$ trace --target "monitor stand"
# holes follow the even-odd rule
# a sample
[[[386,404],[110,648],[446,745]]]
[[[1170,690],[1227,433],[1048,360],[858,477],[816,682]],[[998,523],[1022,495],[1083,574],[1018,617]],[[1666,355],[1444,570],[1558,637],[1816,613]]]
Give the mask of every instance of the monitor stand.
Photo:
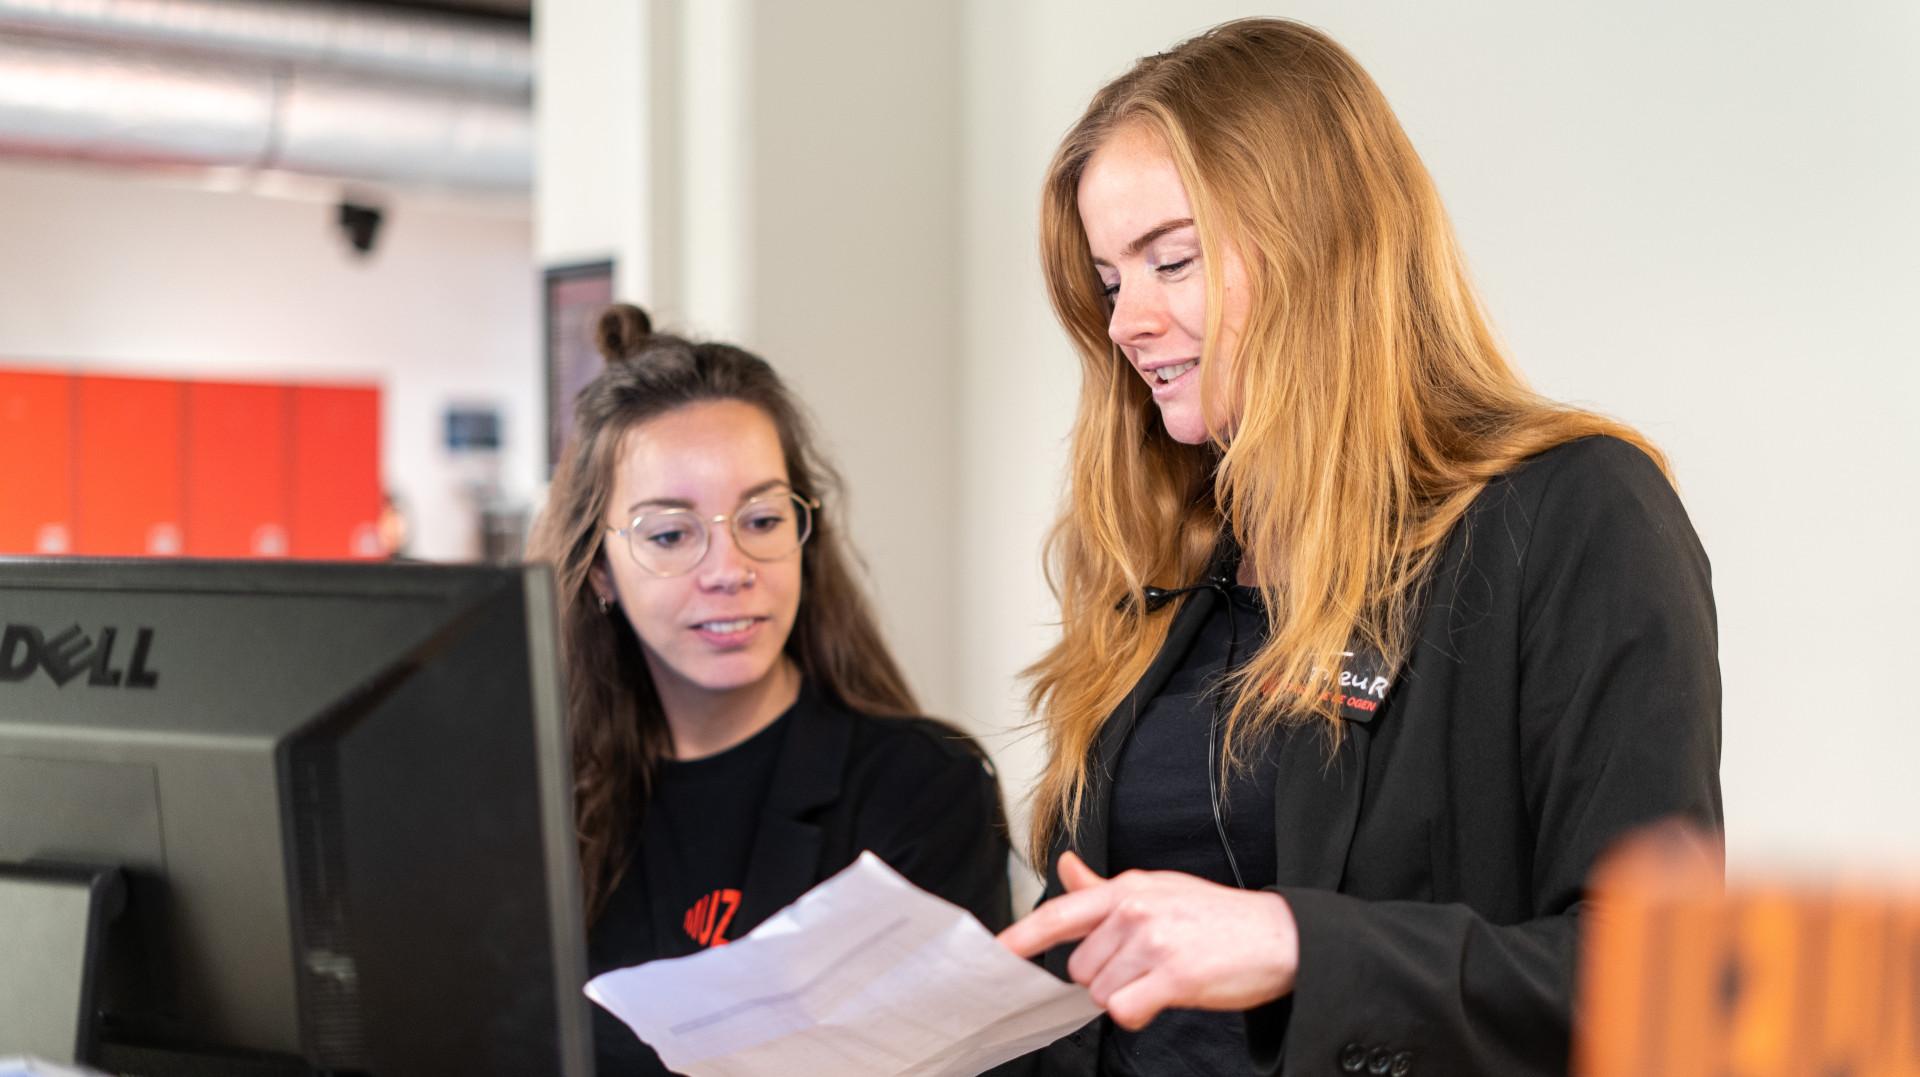
[[[88,1062],[94,1044],[95,990],[99,950],[105,927],[124,908],[125,887],[118,868],[38,862],[0,864],[0,954],[8,955],[0,964],[0,1054],[23,1054],[65,1065]]]

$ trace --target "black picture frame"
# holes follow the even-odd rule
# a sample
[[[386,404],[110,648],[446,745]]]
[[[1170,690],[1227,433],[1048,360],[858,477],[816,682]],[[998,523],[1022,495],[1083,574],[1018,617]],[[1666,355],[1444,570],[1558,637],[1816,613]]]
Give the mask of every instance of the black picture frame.
[[[549,478],[564,452],[572,424],[575,397],[605,365],[593,342],[594,321],[614,300],[614,262],[610,259],[547,267],[543,272],[542,293],[548,457],[547,466]]]

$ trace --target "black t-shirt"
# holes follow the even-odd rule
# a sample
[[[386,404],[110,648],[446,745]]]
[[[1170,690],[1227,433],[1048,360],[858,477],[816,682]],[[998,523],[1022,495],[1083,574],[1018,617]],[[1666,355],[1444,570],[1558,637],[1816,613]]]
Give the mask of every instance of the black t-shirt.
[[[749,858],[767,792],[795,708],[791,708],[773,723],[742,743],[717,754],[692,761],[666,761],[659,766],[644,813],[636,852],[589,937],[589,962],[592,975],[660,958],[682,956],[735,940],[751,926],[737,921]],[[655,1054],[607,1011],[595,1006],[597,1072],[605,1077],[668,1073]]]
[[[1265,616],[1255,589],[1232,586],[1229,602],[1218,602],[1180,666],[1136,720],[1120,756],[1112,788],[1108,842],[1109,866],[1113,874],[1130,869],[1175,870],[1230,886],[1237,884],[1214,821],[1208,770],[1216,771],[1225,728],[1209,742],[1209,724],[1223,720],[1230,697],[1219,687],[1230,656],[1237,668],[1265,642]],[[1101,1037],[1100,1074],[1171,1077],[1251,1072],[1243,1017],[1238,1013],[1167,1009],[1137,1033],[1107,1022]],[[1249,888],[1271,885],[1275,876],[1274,801],[1278,750],[1269,744],[1246,768],[1235,768],[1227,780],[1219,811],[1242,879]]]

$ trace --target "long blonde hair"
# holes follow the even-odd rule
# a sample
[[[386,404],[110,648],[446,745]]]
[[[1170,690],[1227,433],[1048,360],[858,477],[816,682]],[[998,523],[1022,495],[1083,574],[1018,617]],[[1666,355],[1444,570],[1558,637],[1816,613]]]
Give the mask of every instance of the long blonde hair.
[[[791,487],[822,502],[801,559],[802,598],[785,650],[819,691],[856,711],[874,715],[912,715],[919,710],[853,572],[854,558],[840,530],[840,477],[818,452],[803,412],[769,363],[739,348],[656,333],[642,310],[622,303],[603,313],[595,339],[609,366],[577,397],[572,441],[555,474],[546,506],[529,540],[528,559],[548,562],[555,571],[574,773],[576,826],[589,922],[595,921],[625,871],[633,835],[658,765],[673,752],[666,722],[636,635],[624,616],[601,609],[589,579],[592,567],[602,555],[617,457],[627,432],[651,419],[692,403],[716,400],[742,401],[767,413],[777,431]]]
[[[1048,574],[1065,626],[1060,641],[1031,668],[1031,705],[1044,717],[1051,757],[1035,795],[1032,849],[1038,864],[1081,814],[1096,735],[1164,642],[1171,618],[1147,611],[1145,585],[1195,580],[1226,527],[1251,561],[1268,610],[1268,640],[1229,683],[1228,761],[1283,722],[1320,720],[1334,743],[1342,724],[1330,692],[1344,652],[1359,643],[1396,662],[1408,652],[1411,619],[1441,544],[1483,487],[1530,456],[1575,438],[1602,433],[1630,440],[1665,468],[1660,453],[1627,426],[1537,397],[1508,364],[1475,297],[1435,187],[1379,89],[1348,54],[1319,31],[1287,20],[1251,19],[1227,23],[1138,64],[1101,90],[1059,146],[1045,179],[1041,227],[1043,269],[1055,311],[1080,352],[1084,379],[1072,438],[1068,500],[1048,542]],[[1179,444],[1165,433],[1149,393],[1107,336],[1110,307],[1090,258],[1076,199],[1090,156],[1123,127],[1160,139],[1186,188],[1203,254],[1208,302],[1202,391],[1237,401],[1232,431],[1198,447]],[[1233,354],[1221,363],[1222,250],[1237,251],[1247,269],[1248,315]]]

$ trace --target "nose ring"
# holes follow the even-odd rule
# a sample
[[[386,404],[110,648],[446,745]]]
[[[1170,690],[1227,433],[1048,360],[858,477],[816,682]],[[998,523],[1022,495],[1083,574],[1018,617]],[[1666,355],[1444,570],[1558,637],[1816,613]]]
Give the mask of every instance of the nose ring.
[[[743,586],[753,586],[757,580],[757,570],[749,568],[743,578]]]

